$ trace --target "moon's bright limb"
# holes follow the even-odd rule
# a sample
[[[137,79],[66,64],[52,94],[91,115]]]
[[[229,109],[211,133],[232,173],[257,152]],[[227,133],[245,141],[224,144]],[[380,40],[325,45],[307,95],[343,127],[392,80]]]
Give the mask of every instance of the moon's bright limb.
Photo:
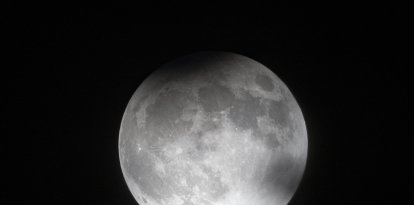
[[[129,188],[139,204],[162,205],[286,205],[297,188],[303,174],[307,157],[307,134],[303,115],[295,99],[287,87],[276,75],[263,65],[251,59],[237,54],[221,52],[205,52],[184,57],[162,67],[147,78],[139,87],[132,97],[125,111],[121,125],[119,143],[119,153],[122,170]]]

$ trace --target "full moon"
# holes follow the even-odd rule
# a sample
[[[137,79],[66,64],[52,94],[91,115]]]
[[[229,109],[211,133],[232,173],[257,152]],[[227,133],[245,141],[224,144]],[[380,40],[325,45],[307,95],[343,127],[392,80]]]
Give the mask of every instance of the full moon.
[[[286,85],[267,67],[247,57],[238,54],[223,52],[201,52],[180,58],[164,65],[153,73],[140,85],[131,98],[124,113],[119,134],[119,154],[122,171],[126,182],[136,201],[142,205],[286,205],[295,193],[305,170],[308,143],[305,122],[300,108],[294,97]]]

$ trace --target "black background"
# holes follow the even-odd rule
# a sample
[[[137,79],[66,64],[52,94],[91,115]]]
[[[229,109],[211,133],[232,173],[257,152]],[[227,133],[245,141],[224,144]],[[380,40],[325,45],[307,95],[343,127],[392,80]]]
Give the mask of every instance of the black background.
[[[152,71],[168,61],[197,51],[214,50],[235,52],[257,60],[273,70],[290,88],[302,109],[308,127],[309,149],[307,166],[301,185],[289,204],[394,204],[412,202],[414,190],[410,166],[413,161],[412,156],[409,107],[408,98],[411,94],[407,60],[412,44],[411,36],[407,32],[412,24],[406,23],[402,6],[384,4],[381,8],[341,5],[313,4],[317,10],[304,5],[297,7],[287,7],[283,4],[246,4],[246,10],[207,3],[189,9],[184,5],[153,6],[133,5],[119,6],[111,5],[106,8],[94,9],[62,5],[41,5],[41,10],[17,7],[17,13],[6,21],[12,28],[10,41],[17,52],[10,67],[11,75],[4,75],[8,92],[6,96],[9,106],[5,107],[8,114],[6,126],[8,132],[7,157],[11,158],[10,175],[6,176],[7,185],[6,200],[13,204],[136,204],[123,179],[118,158],[118,134],[122,115],[133,92]]]

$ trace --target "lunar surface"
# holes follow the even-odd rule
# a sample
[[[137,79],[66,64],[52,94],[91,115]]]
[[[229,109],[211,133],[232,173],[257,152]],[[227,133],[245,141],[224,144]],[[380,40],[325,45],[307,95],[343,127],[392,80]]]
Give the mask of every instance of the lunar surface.
[[[284,205],[291,199],[299,184],[305,168],[307,156],[307,134],[304,119],[301,110],[289,89],[274,73],[261,64],[249,58],[237,54],[222,52],[203,52],[180,58],[163,66],[148,77],[139,87],[129,101],[122,120],[119,141],[119,154],[121,166],[127,185],[135,198],[140,205]]]

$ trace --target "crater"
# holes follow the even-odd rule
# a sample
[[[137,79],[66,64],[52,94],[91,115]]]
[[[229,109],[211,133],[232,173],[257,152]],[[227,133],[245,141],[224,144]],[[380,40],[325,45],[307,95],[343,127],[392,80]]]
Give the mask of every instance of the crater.
[[[210,167],[202,165],[201,168],[203,171],[208,177],[208,178],[203,180],[206,186],[202,186],[200,191],[202,192],[206,192],[212,199],[217,200],[223,197],[230,189],[227,185],[222,182],[221,177],[221,173],[218,171],[213,171]]]
[[[262,89],[266,91],[272,91],[274,88],[274,84],[273,86],[272,80],[271,78],[267,76],[262,74],[258,74],[255,79],[255,83]]]
[[[216,151],[218,148],[218,143],[214,138],[214,134],[210,132],[198,131],[196,132],[191,134],[189,139],[191,143],[191,147],[187,148],[186,153],[191,159],[196,161],[204,159],[207,156],[211,153]]]
[[[142,195],[142,199],[144,203],[148,203],[145,197],[143,196]]]

